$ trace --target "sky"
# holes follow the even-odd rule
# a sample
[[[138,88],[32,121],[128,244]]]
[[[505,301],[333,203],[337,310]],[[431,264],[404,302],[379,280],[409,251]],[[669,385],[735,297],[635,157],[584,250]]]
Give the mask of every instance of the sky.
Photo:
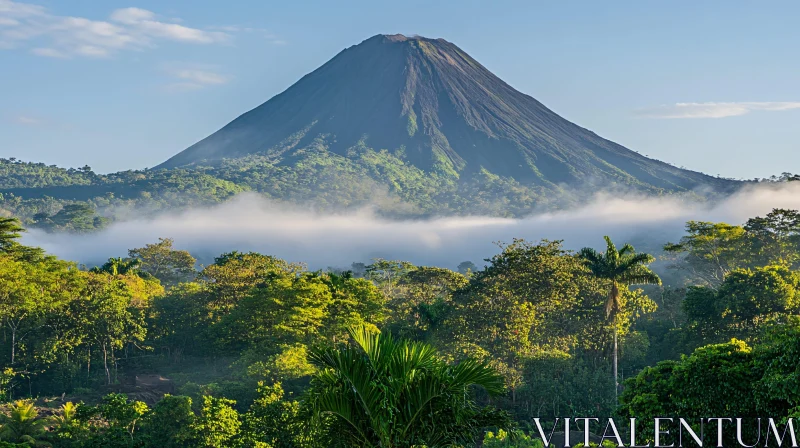
[[[102,173],[155,166],[277,94],[343,50],[376,34],[415,34],[452,41],[515,88],[534,97],[565,118],[643,154],[708,174],[747,179],[800,171],[800,63],[796,49],[800,39],[800,2],[792,0],[763,2],[738,1],[600,2],[593,0],[568,2],[483,0],[390,2],[386,1],[140,0],[0,0],[0,156],[72,167],[87,165]]]

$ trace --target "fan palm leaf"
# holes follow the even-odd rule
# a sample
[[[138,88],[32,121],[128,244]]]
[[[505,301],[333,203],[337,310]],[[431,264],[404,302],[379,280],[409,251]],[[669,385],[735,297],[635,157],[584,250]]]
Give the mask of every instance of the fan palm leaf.
[[[373,332],[363,327],[349,329],[354,344],[338,348],[320,348],[312,350],[308,359],[321,369],[314,379],[304,401],[311,409],[316,423],[326,425],[332,440],[345,446],[386,447],[424,445],[432,448],[467,442],[478,432],[480,423],[477,419],[479,409],[472,400],[469,391],[472,387],[482,387],[491,395],[501,394],[505,391],[503,377],[486,364],[473,360],[466,360],[456,365],[448,365],[439,358],[432,346],[425,343],[394,339],[391,335]]]

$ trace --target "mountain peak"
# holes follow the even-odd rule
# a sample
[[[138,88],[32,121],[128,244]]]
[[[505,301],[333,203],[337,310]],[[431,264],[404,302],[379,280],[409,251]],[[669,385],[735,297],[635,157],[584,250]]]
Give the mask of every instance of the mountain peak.
[[[407,36],[403,34],[378,34],[372,38],[381,38],[389,42],[397,42],[418,41],[441,42],[448,42],[441,38],[430,38],[414,34],[414,35]]]
[[[603,138],[562,118],[533,98],[512,88],[455,45],[445,40],[398,34],[380,34],[348,48],[280,94],[236,119],[215,133],[165,162],[160,168],[216,163],[221,160],[259,154],[279,163],[288,163],[298,151],[311,146],[344,157],[351,157],[357,148],[386,149],[401,154],[405,162],[431,174],[459,182],[479,173],[487,173],[559,191],[562,185],[577,186],[589,180],[596,184],[620,184],[646,188],[679,191],[723,181],[647,158]]]

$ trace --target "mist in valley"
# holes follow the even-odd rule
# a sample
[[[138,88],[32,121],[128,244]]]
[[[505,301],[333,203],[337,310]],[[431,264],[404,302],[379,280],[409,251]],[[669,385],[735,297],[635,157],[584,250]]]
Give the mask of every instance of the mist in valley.
[[[374,258],[401,259],[420,265],[432,265],[453,268],[461,261],[470,260],[480,267],[485,259],[498,252],[497,242],[511,242],[515,237],[528,240],[555,239],[564,240],[565,248],[576,249],[586,246],[602,248],[602,235],[610,235],[616,242],[631,241],[641,250],[655,251],[666,242],[679,240],[687,220],[718,221],[740,224],[752,217],[765,214],[774,208],[800,209],[800,181],[780,184],[761,184],[749,186],[723,200],[712,203],[691,202],[676,196],[652,197],[599,193],[586,206],[556,212],[538,213],[519,219],[510,219],[479,216],[397,221],[379,217],[368,208],[345,214],[324,214],[268,201],[255,194],[242,194],[219,206],[194,209],[150,218],[116,222],[101,232],[89,234],[48,233],[33,229],[24,236],[24,243],[42,247],[52,254],[88,265],[100,264],[110,257],[125,257],[128,249],[158,241],[159,237],[175,238],[175,247],[189,251],[204,263],[210,263],[216,255],[231,251],[256,251],[289,260],[307,263],[310,269],[347,268],[353,261],[368,262]]]

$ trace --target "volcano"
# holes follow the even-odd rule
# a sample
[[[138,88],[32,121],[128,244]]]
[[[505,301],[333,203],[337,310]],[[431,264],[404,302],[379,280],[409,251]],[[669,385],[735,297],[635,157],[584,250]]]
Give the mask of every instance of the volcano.
[[[553,190],[581,186],[589,182],[594,186],[624,185],[651,191],[685,191],[707,186],[714,188],[728,186],[731,182],[648,158],[606,139],[561,117],[530,96],[515,90],[454,44],[445,40],[399,35],[377,35],[342,51],[329,61],[265,103],[240,116],[216,132],[166,161],[157,168],[212,166],[226,160],[255,156],[263,157],[277,164],[297,164],[306,148],[313,146],[332,156],[353,157],[355,147],[391,151],[406,165],[454,183],[463,182],[480,174],[510,179],[519,184]]]

